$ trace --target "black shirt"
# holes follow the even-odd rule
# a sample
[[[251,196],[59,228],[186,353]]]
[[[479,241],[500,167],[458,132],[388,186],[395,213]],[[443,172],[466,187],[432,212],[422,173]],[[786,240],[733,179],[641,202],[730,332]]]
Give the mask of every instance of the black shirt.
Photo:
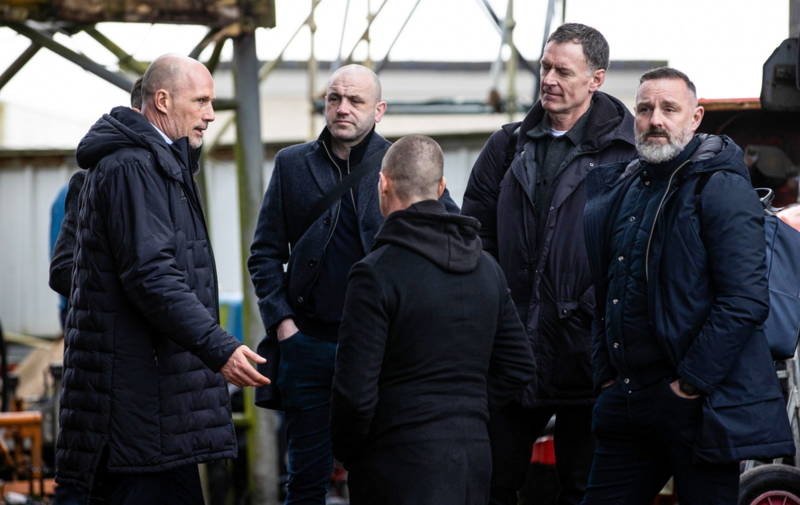
[[[318,335],[335,338],[335,331],[341,319],[348,274],[353,264],[365,256],[359,230],[357,192],[351,189],[342,196],[338,214],[335,218],[333,231],[321,261],[319,276],[312,291],[314,313],[318,322],[328,324],[333,335]],[[362,160],[374,129],[358,145],[351,148],[348,160],[342,160],[333,153],[330,135],[326,128],[323,138],[331,166],[338,181],[347,175],[351,169],[357,166]]]

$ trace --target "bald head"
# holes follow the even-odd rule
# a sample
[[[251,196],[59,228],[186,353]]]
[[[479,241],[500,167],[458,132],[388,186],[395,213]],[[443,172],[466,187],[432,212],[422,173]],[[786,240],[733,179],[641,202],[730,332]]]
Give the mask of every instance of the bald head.
[[[357,64],[350,64],[338,68],[330,77],[328,83],[328,89],[334,83],[346,76],[350,80],[363,83],[367,88],[371,90],[372,94],[371,98],[376,102],[382,101],[382,88],[379,78],[375,72],[365,66]]]
[[[159,57],[149,65],[142,79],[142,102],[151,102],[156,93],[160,89],[166,90],[173,94],[185,87],[192,74],[208,72],[204,65],[198,61],[181,55],[173,54],[166,54]]]
[[[148,120],[170,139],[174,141],[187,136],[191,146],[197,148],[202,145],[204,133],[209,123],[215,119],[213,108],[214,92],[213,78],[205,66],[196,60],[176,54],[166,54],[153,61],[144,74],[142,81],[142,112]]]
[[[409,204],[426,199],[437,199],[440,193],[439,186],[443,176],[443,153],[438,143],[431,138],[423,135],[410,135],[400,139],[389,148],[383,159],[381,172],[391,181],[392,191],[399,200]]]

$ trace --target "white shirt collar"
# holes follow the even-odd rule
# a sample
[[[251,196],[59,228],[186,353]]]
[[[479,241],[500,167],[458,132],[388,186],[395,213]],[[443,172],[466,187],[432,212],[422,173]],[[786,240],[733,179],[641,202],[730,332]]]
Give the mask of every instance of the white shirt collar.
[[[156,131],[162,136],[167,145],[172,145],[173,141],[162,131],[154,124],[150,123]]]

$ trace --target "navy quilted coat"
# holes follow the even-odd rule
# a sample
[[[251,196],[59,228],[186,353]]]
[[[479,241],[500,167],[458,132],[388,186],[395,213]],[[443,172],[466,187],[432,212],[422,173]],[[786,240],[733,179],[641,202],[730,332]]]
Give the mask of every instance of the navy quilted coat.
[[[746,459],[765,459],[794,454],[794,446],[782,395],[761,325],[769,312],[762,207],[750,184],[741,149],[726,136],[701,135],[701,144],[689,160],[673,173],[651,232],[650,248],[646,256],[648,307],[654,337],[673,366],[675,375],[685,378],[702,390],[704,399],[694,450],[696,458],[710,462],[728,462]],[[598,303],[593,334],[593,357],[594,379],[598,385],[618,375],[611,364],[604,320],[610,247],[608,241],[624,193],[643,168],[638,160],[600,167],[587,177],[587,199],[584,227]],[[697,185],[706,176],[707,182],[700,192]]]
[[[78,165],[89,170],[80,197],[70,310],[65,329],[64,375],[60,417],[61,428],[56,449],[58,482],[90,487],[102,455],[109,472],[151,472],[219,458],[235,457],[237,451],[226,381],[217,373],[240,343],[218,325],[217,281],[211,248],[197,191],[189,170],[196,165],[195,153],[184,138],[169,147],[141,114],[119,106],[96,122],[77,148]]]

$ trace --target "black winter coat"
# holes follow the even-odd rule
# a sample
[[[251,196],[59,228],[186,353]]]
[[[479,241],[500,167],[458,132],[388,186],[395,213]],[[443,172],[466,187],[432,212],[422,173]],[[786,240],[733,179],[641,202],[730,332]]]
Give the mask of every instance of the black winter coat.
[[[437,440],[488,440],[487,426],[490,406],[497,407],[514,398],[533,377],[535,364],[523,329],[512,303],[502,271],[492,257],[481,250],[476,219],[448,213],[440,202],[427,200],[391,214],[378,235],[374,250],[351,269],[340,332],[332,397],[332,437],[334,456],[348,465],[366,451],[385,445]]]
[[[78,213],[78,197],[86,176],[86,171],[80,170],[72,175],[69,181],[67,194],[65,200],[65,212],[61,227],[59,231],[50,265],[49,276],[49,286],[59,294],[67,298],[70,296],[72,267],[74,258],[75,237]]]
[[[90,487],[102,454],[107,451],[107,469],[112,472],[152,472],[214,459],[236,457],[236,443],[226,382],[217,372],[240,343],[218,325],[217,274],[196,186],[190,173],[196,162],[185,138],[169,147],[143,115],[119,106],[97,121],[80,143],[77,150],[78,165],[89,170],[80,197],[70,308],[66,323],[63,389],[61,398],[60,431],[56,450],[58,482]]]
[[[482,224],[480,235],[486,250],[496,257],[506,276],[518,313],[526,328],[537,364],[537,379],[521,396],[522,405],[530,407],[549,404],[583,404],[593,401],[590,353],[591,342],[590,329],[595,302],[584,242],[582,219],[585,201],[584,179],[589,172],[601,164],[631,159],[635,153],[632,116],[620,101],[602,92],[596,92],[592,99],[584,140],[578,147],[577,155],[562,169],[556,181],[550,209],[546,217],[542,243],[536,243],[538,226],[534,214],[533,195],[529,193],[529,174],[536,173],[535,143],[525,134],[542,120],[545,112],[538,101],[519,126],[519,139],[511,166],[505,168],[506,150],[514,126],[503,128],[492,135],[474,164],[464,198],[462,213],[477,218]],[[555,309],[545,314],[541,309],[545,303]]]
[[[271,177],[261,208],[248,262],[248,267],[257,297],[261,316],[267,335],[258,348],[258,352],[269,360],[265,365],[259,365],[260,372],[269,377],[276,377],[279,363],[279,353],[275,329],[282,320],[299,316],[314,318],[308,307],[309,294],[319,274],[323,258],[339,218],[341,201],[337,202],[324,212],[306,229],[302,228],[315,204],[339,181],[323,132],[317,140],[288,147],[278,152]],[[359,237],[364,251],[370,251],[383,220],[380,213],[377,187],[382,156],[391,144],[374,131],[366,144],[362,162],[371,161],[375,166],[355,185]],[[255,404],[268,408],[281,408],[277,387],[273,383],[257,388]],[[457,212],[458,208],[446,192],[442,199],[451,211]]]
[[[705,395],[694,450],[699,459],[716,462],[775,457],[794,454],[794,447],[781,392],[765,336],[760,328],[769,311],[762,207],[751,185],[740,148],[727,137],[703,135],[701,144],[687,162],[679,166],[671,176],[652,229],[645,258],[650,325],[658,344],[673,367],[674,374],[697,386]],[[638,160],[601,167],[588,176],[585,222],[586,242],[590,248],[590,262],[598,297],[593,340],[594,377],[598,385],[617,376],[609,360],[609,346],[605,336],[605,306],[610,255],[609,238],[624,194],[643,168]]]

